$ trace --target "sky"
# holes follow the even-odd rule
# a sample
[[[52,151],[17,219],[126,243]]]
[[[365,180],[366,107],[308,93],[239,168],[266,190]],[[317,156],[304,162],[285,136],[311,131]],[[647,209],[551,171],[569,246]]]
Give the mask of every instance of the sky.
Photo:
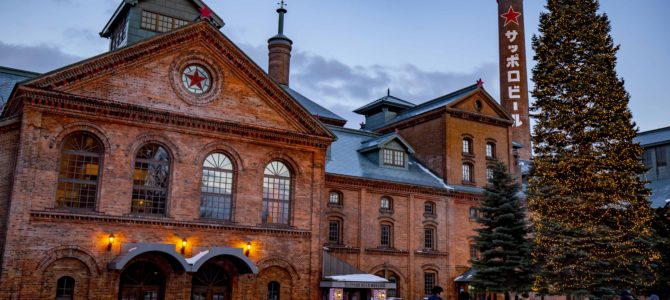
[[[389,88],[392,95],[416,103],[420,103],[472,84],[480,77],[484,80],[486,90],[497,99],[499,94],[498,67],[497,7],[494,0],[419,0],[415,1],[385,0],[288,0],[285,34],[293,40],[290,83],[292,88],[349,120],[347,126],[357,128],[363,117],[350,111],[383,96]],[[121,0],[1,0],[0,5],[0,65],[38,72],[46,72],[107,51],[110,43],[98,35]],[[620,45],[617,70],[631,96],[630,106],[635,120],[642,131],[670,126],[670,97],[666,91],[670,84],[670,30],[670,18],[665,17],[670,11],[670,0],[601,0],[601,11],[610,17],[614,42]],[[277,33],[276,0],[204,0],[227,24],[221,31],[263,68],[267,68],[267,39]],[[544,10],[545,0],[525,0],[524,7],[529,72],[534,64],[530,38],[537,33],[539,15]]]

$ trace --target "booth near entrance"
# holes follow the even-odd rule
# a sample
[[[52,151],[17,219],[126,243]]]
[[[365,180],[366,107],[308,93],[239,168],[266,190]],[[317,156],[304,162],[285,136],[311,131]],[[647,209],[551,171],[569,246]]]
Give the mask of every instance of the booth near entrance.
[[[323,256],[322,278],[320,285],[323,300],[366,300],[370,299],[377,300],[387,300],[387,290],[396,290],[396,283],[390,281],[385,278],[375,275],[366,273],[361,271],[347,263],[332,256],[324,251]]]

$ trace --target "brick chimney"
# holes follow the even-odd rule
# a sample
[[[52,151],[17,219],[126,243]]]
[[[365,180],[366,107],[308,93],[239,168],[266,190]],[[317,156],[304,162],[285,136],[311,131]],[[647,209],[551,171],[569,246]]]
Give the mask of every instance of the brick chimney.
[[[288,86],[289,84],[290,58],[291,57],[292,41],[283,34],[284,24],[284,14],[287,13],[284,1],[281,1],[280,8],[276,10],[279,15],[278,34],[269,39],[268,42],[269,57],[268,72],[269,76],[275,81],[280,84]]]

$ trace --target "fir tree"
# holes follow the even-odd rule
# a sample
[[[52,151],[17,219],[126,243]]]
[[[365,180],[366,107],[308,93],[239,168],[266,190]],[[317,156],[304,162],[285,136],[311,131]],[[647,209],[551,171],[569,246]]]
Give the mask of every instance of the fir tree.
[[[598,13],[598,0],[547,0],[547,12],[540,15],[540,35],[533,38],[533,46],[537,63],[533,70],[535,104],[532,108],[536,119],[533,139],[535,156],[529,180],[529,208],[534,229],[534,261],[539,271],[535,278],[534,290],[541,293],[587,296],[595,299],[611,297],[623,290],[638,288],[653,282],[652,265],[659,255],[654,250],[651,226],[652,214],[647,198],[649,193],[639,175],[646,171],[640,160],[642,148],[632,140],[638,133],[628,106],[629,96],[615,70],[617,47],[609,35],[610,25],[606,15]]]
[[[664,207],[658,208],[655,211],[653,226],[656,243],[655,249],[661,254],[661,258],[660,262],[656,264],[657,276],[656,284],[648,289],[648,294],[655,293],[665,300],[670,299],[670,203]]]
[[[532,281],[530,262],[531,242],[528,236],[528,227],[526,217],[526,212],[518,196],[520,187],[512,178],[504,164],[497,163],[493,171],[493,175],[489,185],[485,189],[484,198],[479,208],[479,216],[476,221],[482,226],[476,230],[478,234],[475,238],[475,246],[480,254],[480,258],[470,261],[477,272],[473,279],[472,285],[478,289],[496,292],[514,292],[529,292]]]

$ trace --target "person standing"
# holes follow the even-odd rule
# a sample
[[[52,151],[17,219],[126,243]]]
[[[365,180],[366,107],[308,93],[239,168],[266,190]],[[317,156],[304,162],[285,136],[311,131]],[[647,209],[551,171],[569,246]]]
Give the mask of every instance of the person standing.
[[[438,295],[441,294],[443,292],[443,288],[442,288],[439,286],[434,286],[431,291],[431,296],[426,300],[444,300]]]

